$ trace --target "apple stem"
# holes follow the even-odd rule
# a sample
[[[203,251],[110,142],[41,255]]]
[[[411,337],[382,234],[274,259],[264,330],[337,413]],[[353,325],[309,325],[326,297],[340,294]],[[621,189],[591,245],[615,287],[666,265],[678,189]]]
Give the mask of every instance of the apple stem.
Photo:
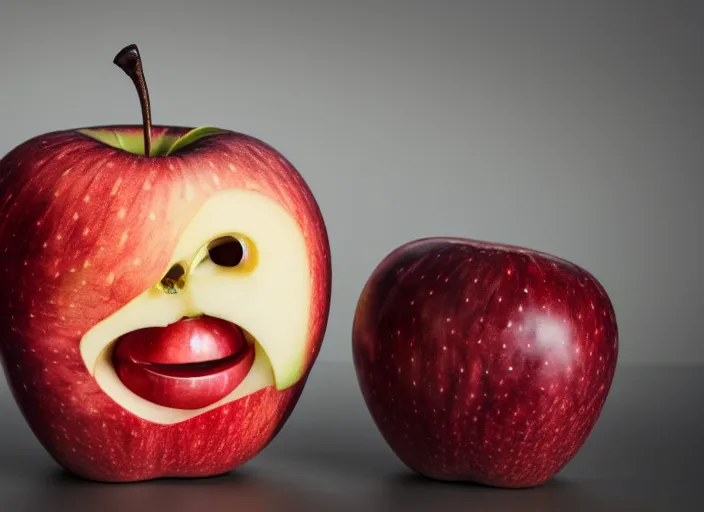
[[[114,58],[113,63],[122,69],[130,78],[134,84],[138,93],[141,106],[144,130],[144,144],[145,156],[150,156],[151,148],[151,129],[152,125],[151,114],[151,109],[148,90],[143,70],[141,58],[137,45],[133,44],[125,47]]]

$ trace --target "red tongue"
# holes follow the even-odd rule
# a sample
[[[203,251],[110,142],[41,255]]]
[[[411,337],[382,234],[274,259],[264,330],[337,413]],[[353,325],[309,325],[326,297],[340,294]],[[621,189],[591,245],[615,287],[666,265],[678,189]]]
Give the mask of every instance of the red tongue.
[[[113,361],[117,375],[126,387],[139,396],[156,404],[179,409],[198,409],[217,402],[233,391],[244,379],[251,369],[255,354],[254,347],[247,343],[241,330],[231,323],[215,318],[204,316],[182,320],[163,328],[146,328],[126,334],[117,341],[113,356]]]
[[[130,360],[136,362],[162,364],[184,364],[215,361],[234,355],[243,350],[246,342],[240,328],[229,322],[216,318],[205,316],[186,318],[165,327],[154,327],[137,330],[122,336],[116,345],[114,357],[119,360]]]

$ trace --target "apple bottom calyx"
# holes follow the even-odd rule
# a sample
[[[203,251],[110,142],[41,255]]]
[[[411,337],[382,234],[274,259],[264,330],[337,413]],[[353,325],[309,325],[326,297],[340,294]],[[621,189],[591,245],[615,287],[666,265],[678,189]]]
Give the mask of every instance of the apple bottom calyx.
[[[206,316],[195,318],[184,318],[165,327],[143,328],[121,336],[116,342],[113,354],[113,362],[117,376],[128,389],[145,400],[167,407],[191,410],[209,406],[231,393],[245,378],[254,363],[255,347],[247,342],[240,328],[230,322]]]

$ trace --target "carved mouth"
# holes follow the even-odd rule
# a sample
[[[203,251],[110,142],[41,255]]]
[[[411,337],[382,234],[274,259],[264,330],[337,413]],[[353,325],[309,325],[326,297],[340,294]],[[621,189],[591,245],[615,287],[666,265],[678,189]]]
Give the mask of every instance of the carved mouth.
[[[231,393],[245,378],[253,366],[255,355],[255,345],[247,341],[241,328],[229,322],[211,317],[183,318],[165,327],[150,327],[125,334],[116,341],[112,355],[112,362],[119,379],[129,390],[149,402],[171,408],[191,410],[206,407],[219,401]]]

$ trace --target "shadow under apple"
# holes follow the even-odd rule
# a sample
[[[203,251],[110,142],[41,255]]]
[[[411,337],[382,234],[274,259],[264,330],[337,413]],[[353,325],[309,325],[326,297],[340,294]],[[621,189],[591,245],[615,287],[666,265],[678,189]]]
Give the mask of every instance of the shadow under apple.
[[[324,495],[298,488],[288,483],[272,479],[253,471],[240,468],[236,471],[218,476],[196,479],[167,478],[135,483],[106,484],[87,481],[59,468],[37,479],[31,487],[13,493],[5,503],[13,511],[37,511],[46,509],[47,504],[60,504],[60,510],[87,510],[98,509],[104,512],[131,510],[207,511],[232,510],[335,510],[339,508]]]
[[[561,510],[580,511],[608,511],[612,510],[627,511],[637,509],[611,496],[597,495],[581,482],[575,481],[558,475],[544,484],[536,487],[510,489],[498,488],[470,482],[448,482],[431,479],[410,470],[385,477],[379,491],[376,495],[372,505],[381,510],[401,510],[405,512],[419,510],[517,510],[524,512]]]

